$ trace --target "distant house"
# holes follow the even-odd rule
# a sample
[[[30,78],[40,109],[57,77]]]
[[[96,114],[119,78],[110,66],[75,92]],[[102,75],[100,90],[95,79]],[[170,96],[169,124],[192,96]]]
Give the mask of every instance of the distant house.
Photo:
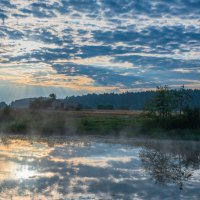
[[[80,108],[80,104],[72,101],[66,100],[61,100],[57,99],[53,101],[52,100],[51,107],[52,109],[63,110],[79,110]]]
[[[0,109],[3,109],[7,107],[7,104],[4,102],[0,102]]]
[[[80,104],[75,102],[71,100],[65,99],[56,99],[52,100],[48,98],[44,97],[39,97],[41,98],[31,98],[16,100],[11,103],[11,107],[15,109],[27,109],[31,107],[32,106],[33,108],[33,104],[35,105],[34,108],[39,109],[43,109],[43,108],[47,109],[60,110],[79,110],[80,108]],[[5,104],[2,104],[2,108],[3,106]]]
[[[50,105],[49,109],[60,110],[79,110],[80,108],[80,104],[72,101],[66,100],[56,99],[52,101]]]
[[[31,103],[31,102],[35,100],[35,98],[28,98],[24,99],[16,100],[11,103],[11,107],[17,109],[22,109],[29,108]]]
[[[26,109],[30,108],[30,106],[34,101],[38,99],[42,100],[46,100],[49,98],[44,97],[40,97],[38,98],[28,98],[16,100],[11,103],[11,107],[15,109]]]

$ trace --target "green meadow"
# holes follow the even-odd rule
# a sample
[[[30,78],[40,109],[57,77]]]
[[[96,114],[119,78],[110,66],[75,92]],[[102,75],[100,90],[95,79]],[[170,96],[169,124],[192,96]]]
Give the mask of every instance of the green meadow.
[[[141,112],[127,111],[107,111],[109,110],[103,111],[94,110],[86,111],[67,111],[45,110],[32,110],[28,109],[24,110],[22,109],[16,110],[10,109],[9,111],[1,110],[0,113],[0,132],[4,134],[13,134],[36,135],[93,135],[106,136],[127,137],[146,138],[169,139],[183,139],[200,140],[200,128],[191,129],[193,128],[187,129],[178,128],[174,129],[167,129],[161,126],[152,118]]]

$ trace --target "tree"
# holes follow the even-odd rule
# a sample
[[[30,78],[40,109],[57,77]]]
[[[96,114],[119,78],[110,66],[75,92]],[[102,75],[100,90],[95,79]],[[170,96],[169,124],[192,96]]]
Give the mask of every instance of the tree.
[[[159,124],[163,127],[168,129],[175,128],[199,128],[200,120],[200,111],[199,107],[190,107],[192,97],[190,91],[192,90],[186,90],[183,85],[177,90],[171,90],[166,86],[162,87],[162,86],[158,87],[151,101],[147,102],[145,108],[150,118],[154,120],[156,119],[155,123],[157,123],[159,118]],[[178,110],[178,115],[177,113]]]
[[[34,99],[30,104],[30,108],[33,109],[41,109],[50,108],[51,106],[51,99],[49,100],[50,99],[45,99],[41,97]]]
[[[156,106],[153,98],[151,99],[149,99],[149,100],[145,102],[144,106],[143,110],[144,109],[145,112],[146,110],[149,117],[154,117],[152,118],[156,117]]]
[[[191,101],[191,96],[188,89],[187,91],[184,86],[185,85],[182,85],[179,90],[174,91],[174,94],[176,101],[175,101],[177,109],[179,112],[180,117],[182,115],[185,108],[188,107],[189,103],[190,99]]]
[[[160,86],[161,87],[157,87],[157,92],[155,98],[156,107],[159,115],[162,119],[166,119],[170,117],[172,113],[174,105],[174,100],[172,92],[169,88],[169,87],[165,85],[164,87]]]
[[[50,100],[51,99],[52,100],[56,100],[56,94],[52,93],[49,95]]]
[[[34,99],[30,104],[30,108],[33,109],[40,109],[44,107],[44,99],[41,97]]]
[[[164,87],[162,86],[158,86],[156,92],[155,91],[155,95],[147,104],[146,102],[145,108],[146,106],[146,111],[148,111],[150,115],[157,116],[160,118],[158,119],[164,120],[168,119],[171,115],[174,107],[174,99],[172,91],[170,90],[168,86],[165,85]]]

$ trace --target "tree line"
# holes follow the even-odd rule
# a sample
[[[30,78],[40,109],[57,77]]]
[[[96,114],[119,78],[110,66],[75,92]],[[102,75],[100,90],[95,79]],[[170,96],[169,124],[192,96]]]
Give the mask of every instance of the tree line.
[[[144,110],[150,118],[154,120],[154,122],[162,127],[170,129],[179,128],[200,128],[200,107],[198,106],[191,106],[192,95],[190,90],[185,89],[184,85],[179,88],[180,89],[172,90],[167,86],[161,86],[157,87],[155,94],[151,99],[147,101],[144,107]]]
[[[106,108],[130,110],[143,110],[144,106],[145,106],[146,102],[153,98],[157,93],[157,89],[156,91],[133,92],[127,92],[118,94],[116,93],[93,94],[89,94],[80,96],[75,96],[67,97],[67,100],[74,102],[76,102],[82,105],[82,108],[89,109],[94,109],[98,108],[102,109]],[[184,87],[184,91],[188,93],[191,97],[189,102],[188,102],[190,107],[200,107],[200,90],[196,90],[186,89]],[[176,90],[171,90],[174,91]]]
[[[48,97],[33,98],[28,101],[30,102],[24,101],[27,99],[22,99],[11,103],[11,107],[17,108],[18,105],[23,106],[29,105],[33,108],[48,108],[54,105],[56,107],[55,101],[57,104],[62,103],[67,104],[69,101],[71,106],[76,106],[76,108],[78,104],[80,109],[109,109],[132,110],[142,110],[146,104],[148,102],[157,95],[157,90],[155,91],[133,92],[127,92],[118,94],[118,93],[91,94],[79,96],[74,96],[66,97],[66,99],[58,99],[55,94],[52,94]],[[184,92],[188,94],[191,98],[187,102],[191,108],[200,107],[200,90],[194,90],[182,88],[182,93],[178,93],[178,90],[174,90],[164,93],[166,99],[172,93],[176,93],[177,97],[173,104],[172,101],[167,102],[175,105],[175,103],[179,102],[179,110],[182,114],[183,110],[182,109],[186,102],[181,102],[182,96]],[[165,109],[169,109],[169,105],[166,105]],[[5,102],[1,107],[2,108],[6,106]],[[162,95],[162,91],[161,93],[160,95]]]

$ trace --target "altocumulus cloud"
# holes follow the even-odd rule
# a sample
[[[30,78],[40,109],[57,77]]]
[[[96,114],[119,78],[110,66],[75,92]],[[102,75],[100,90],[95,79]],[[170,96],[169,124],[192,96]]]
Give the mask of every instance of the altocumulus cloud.
[[[94,92],[116,92],[152,89],[159,84],[167,84],[176,87],[183,84],[191,88],[200,88],[200,5],[200,0],[157,0],[153,1],[145,0],[51,0],[0,0],[0,93],[6,94],[4,100],[10,100],[15,97],[21,97],[46,94],[45,90],[49,92],[50,88],[54,91],[64,95],[79,94]],[[12,88],[20,88],[20,95],[8,95],[8,87]]]

